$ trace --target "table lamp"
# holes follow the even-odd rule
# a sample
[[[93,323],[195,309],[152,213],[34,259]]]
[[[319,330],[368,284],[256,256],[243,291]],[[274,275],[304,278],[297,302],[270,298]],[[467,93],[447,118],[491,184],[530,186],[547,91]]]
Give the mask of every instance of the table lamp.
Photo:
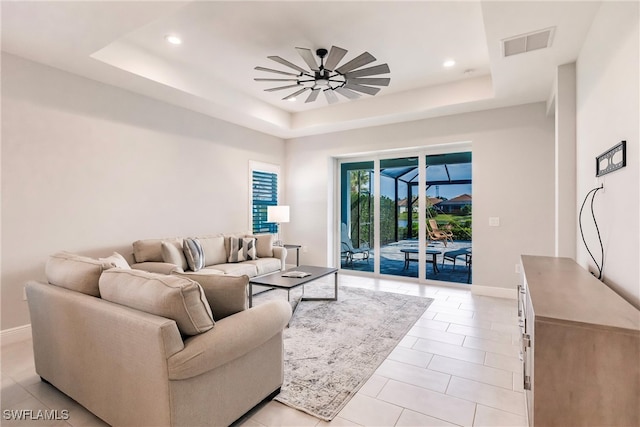
[[[274,245],[278,246],[282,246],[283,244],[279,237],[280,225],[282,223],[288,223],[290,219],[289,210],[289,206],[283,205],[278,206],[267,206],[267,222],[276,223],[277,225],[276,240]]]

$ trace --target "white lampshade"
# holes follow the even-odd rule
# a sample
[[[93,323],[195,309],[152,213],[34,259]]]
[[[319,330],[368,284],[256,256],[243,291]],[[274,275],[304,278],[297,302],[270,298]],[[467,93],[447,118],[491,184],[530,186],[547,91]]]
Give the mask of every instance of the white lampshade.
[[[267,222],[278,223],[288,223],[290,218],[289,213],[289,206],[283,205],[279,206],[267,206]]]

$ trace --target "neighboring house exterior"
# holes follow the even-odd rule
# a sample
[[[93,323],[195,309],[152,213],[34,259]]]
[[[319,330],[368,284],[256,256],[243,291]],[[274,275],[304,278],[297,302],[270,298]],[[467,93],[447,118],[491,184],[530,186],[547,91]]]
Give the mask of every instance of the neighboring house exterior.
[[[441,202],[437,205],[439,209],[444,213],[458,214],[466,206],[472,206],[472,196],[468,194],[462,194],[451,199]]]

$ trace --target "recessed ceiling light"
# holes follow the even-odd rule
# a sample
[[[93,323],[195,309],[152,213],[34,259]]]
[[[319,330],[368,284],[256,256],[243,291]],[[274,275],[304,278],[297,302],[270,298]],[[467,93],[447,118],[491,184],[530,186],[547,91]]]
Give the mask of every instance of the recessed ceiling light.
[[[450,58],[443,63],[443,66],[449,68],[454,66],[456,62]]]
[[[291,97],[291,98],[286,99],[291,102],[295,102],[296,100],[296,98],[295,97]]]
[[[171,44],[176,45],[180,45],[182,42],[181,38],[175,35],[166,35],[165,38],[166,41]]]

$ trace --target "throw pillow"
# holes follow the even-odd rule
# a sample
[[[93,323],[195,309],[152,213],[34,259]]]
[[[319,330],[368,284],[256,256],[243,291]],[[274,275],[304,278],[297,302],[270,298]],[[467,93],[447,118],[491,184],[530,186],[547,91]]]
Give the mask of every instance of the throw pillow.
[[[120,254],[116,252],[112,252],[114,253],[110,256],[105,258],[98,258],[98,261],[102,262],[106,268],[114,268],[131,269],[131,268],[125,258]]]
[[[174,320],[182,334],[189,336],[200,334],[214,327],[213,315],[203,290],[199,284],[186,278],[170,275],[164,275],[135,270],[111,269],[104,272],[99,279],[99,287],[103,299],[148,313]]]
[[[148,239],[135,241],[133,244],[133,248],[134,258],[136,263],[151,262],[163,262],[161,244],[164,241],[176,243],[180,247],[182,247],[182,238],[164,238],[162,239]]]
[[[188,264],[181,246],[178,246],[176,243],[172,242],[163,241],[161,244],[163,262],[173,264],[182,269],[183,271],[188,268]]]
[[[205,260],[204,259],[204,253],[202,247],[197,239],[189,238],[185,238],[183,244],[183,250],[187,263],[189,267],[192,271],[198,271],[204,267]]]
[[[46,264],[45,272],[48,283],[61,287],[93,296],[100,297],[99,285],[98,282],[104,269],[103,262],[87,257],[66,252],[60,252],[50,256]]]
[[[197,282],[201,285],[214,317],[214,321],[218,321],[228,316],[247,309],[248,307],[248,293],[247,295],[249,277],[245,275],[240,276],[218,275],[190,273],[177,273],[177,275],[191,279]]]
[[[249,235],[245,237],[256,238],[256,253],[258,258],[268,258],[274,256],[273,251],[273,246],[274,234],[260,234],[258,235]]]
[[[255,242],[255,238],[248,238],[230,237],[230,253],[229,257],[228,262],[232,263],[245,261],[248,260],[253,260],[257,259],[256,253]]]

